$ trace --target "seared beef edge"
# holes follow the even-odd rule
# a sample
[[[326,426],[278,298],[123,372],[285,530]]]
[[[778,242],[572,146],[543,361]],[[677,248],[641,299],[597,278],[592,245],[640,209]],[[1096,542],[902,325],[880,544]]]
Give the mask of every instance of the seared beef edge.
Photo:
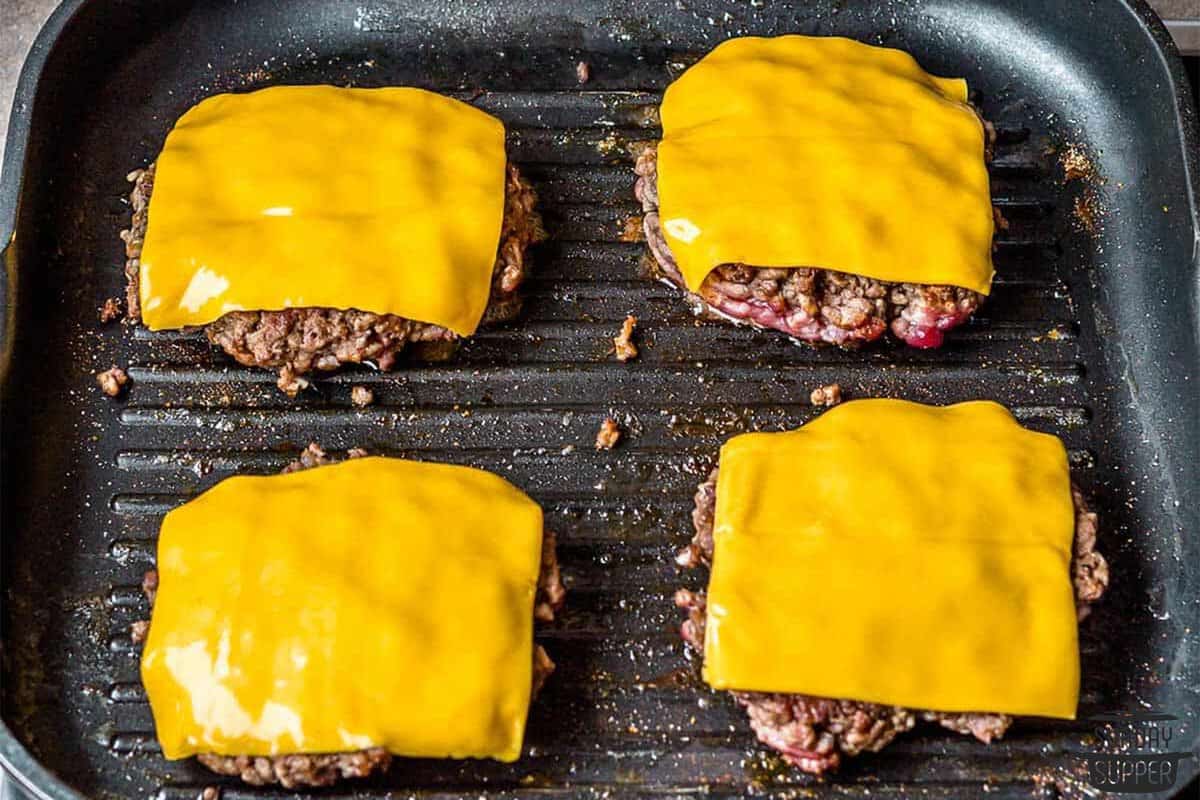
[[[226,756],[214,754],[198,754],[198,761],[217,774],[237,777],[251,785],[279,784],[287,789],[328,786],[341,779],[366,777],[372,773],[385,771],[390,765],[393,756],[382,747],[356,751],[324,754],[292,754],[272,756]],[[557,558],[555,533],[544,530],[542,554],[534,614],[536,622],[552,622],[565,600],[565,589],[562,583]],[[533,655],[532,693],[535,697],[556,667],[544,648],[535,643]],[[333,461],[318,445],[312,443],[292,462],[282,469],[283,473],[318,467]],[[144,574],[142,590],[153,607],[158,586],[158,572],[151,570]],[[149,622],[135,622],[132,629],[135,641],[143,641],[148,632]],[[356,447],[346,454],[351,458],[365,456],[366,452]]]
[[[784,759],[804,772],[819,775],[838,767],[843,757],[852,757],[866,751],[877,752],[920,721],[934,722],[957,733],[973,736],[985,743],[1002,737],[1014,720],[1009,715],[985,712],[947,713],[797,694],[734,691],[733,696],[747,712],[751,726],[760,742],[781,753]],[[1078,620],[1083,620],[1106,589],[1109,581],[1108,563],[1096,549],[1097,515],[1090,511],[1080,491],[1072,485],[1076,522],[1072,570]],[[694,539],[676,558],[678,565],[689,568],[711,562],[718,468],[713,470],[708,479],[697,488],[693,513]],[[681,627],[682,638],[697,652],[703,651],[706,610],[705,593],[681,589],[675,593],[675,604],[688,614]]]

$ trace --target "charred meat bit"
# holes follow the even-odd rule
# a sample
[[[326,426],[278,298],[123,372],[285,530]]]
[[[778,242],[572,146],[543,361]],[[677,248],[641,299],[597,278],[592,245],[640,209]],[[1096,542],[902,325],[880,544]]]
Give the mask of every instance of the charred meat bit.
[[[632,342],[633,333],[638,321],[634,315],[628,315],[624,321],[620,333],[613,340],[616,357],[619,361],[624,362],[637,357],[639,352],[637,347]]]
[[[99,312],[99,319],[101,323],[107,324],[120,318],[123,312],[120,299],[114,297],[106,299]]]
[[[224,756],[213,754],[201,754],[196,757],[204,766],[218,774],[237,777],[248,784],[256,786],[277,783],[286,788],[330,786],[341,779],[366,777],[373,772],[386,770],[393,758],[383,747],[352,752],[324,754],[300,754],[276,756]]]
[[[1103,555],[1095,549],[1098,529],[1098,516],[1088,508],[1079,489],[1073,486],[1072,491],[1076,514],[1076,527],[1073,549],[1072,576],[1077,600],[1076,605],[1078,618],[1080,622],[1090,614],[1092,604],[1104,594],[1109,584],[1110,576],[1108,563]]]
[[[1084,190],[1082,194],[1074,198],[1072,214],[1078,228],[1090,234],[1096,234],[1100,229],[1100,221],[1104,213],[1099,196],[1093,188],[1089,187]]]
[[[374,402],[374,395],[371,389],[362,385],[354,385],[351,391],[351,400],[353,404],[358,407],[366,407],[370,405]]]
[[[149,603],[153,605],[155,601],[158,584],[158,574],[156,570],[150,570],[144,573],[141,588]]]
[[[545,530],[543,534],[540,568],[535,600],[534,618],[539,622],[552,622],[555,618],[556,613],[564,604],[566,591],[561,579],[561,574],[557,558],[557,537],[553,531]]]
[[[611,450],[619,441],[622,434],[620,426],[613,418],[609,417],[602,422],[596,436],[595,445],[595,450]]]
[[[810,395],[810,401],[812,405],[823,407],[831,407],[839,404],[842,400],[842,390],[839,384],[834,383],[815,388]]]
[[[645,240],[643,216],[635,215],[625,219],[622,224],[619,236],[620,241],[627,242],[637,242]]]
[[[136,620],[130,624],[130,639],[135,644],[141,644],[145,642],[149,629],[149,620]]]
[[[96,380],[104,394],[110,397],[116,397],[120,395],[129,379],[127,373],[122,369],[114,365],[108,370],[101,372],[96,375]]]
[[[780,752],[785,760],[805,772],[819,775],[838,767],[843,757],[851,757],[865,751],[877,752],[918,721],[932,722],[985,743],[1001,738],[1014,720],[1010,715],[983,712],[953,713],[918,710],[857,701],[830,699],[798,694],[732,692],[737,702],[746,709],[751,726],[760,742]],[[1095,550],[1098,517],[1087,506],[1080,490],[1071,487],[1076,513],[1076,526],[1072,574],[1075,586],[1077,615],[1081,621],[1108,586],[1109,568],[1102,554]],[[718,469],[714,469],[706,481],[697,487],[693,517],[695,532],[692,542],[676,556],[676,562],[686,568],[711,563]],[[679,588],[673,597],[676,606],[687,613],[679,632],[687,644],[698,651],[703,651],[706,619],[706,593]]]
[[[307,379],[297,375],[295,371],[291,365],[284,365],[280,370],[276,383],[277,387],[290,398],[294,398],[303,390],[309,387],[310,383]]]

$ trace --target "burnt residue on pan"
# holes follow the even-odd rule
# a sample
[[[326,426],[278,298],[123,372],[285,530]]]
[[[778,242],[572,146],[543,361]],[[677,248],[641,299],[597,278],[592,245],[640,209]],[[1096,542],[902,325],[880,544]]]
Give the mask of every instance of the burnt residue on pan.
[[[682,581],[671,555],[688,540],[691,496],[730,434],[795,427],[816,415],[811,389],[838,382],[849,397],[896,396],[933,403],[984,397],[1010,404],[1025,424],[1063,436],[1080,483],[1097,505],[1115,581],[1084,632],[1082,714],[1145,706],[1177,714],[1194,741],[1197,708],[1196,589],[1182,569],[1197,553],[1199,427],[1196,323],[1183,308],[1195,238],[1195,186],[1184,184],[1185,151],[1196,176],[1195,138],[1185,150],[1165,61],[1153,53],[1163,40],[1118,0],[1092,4],[1087,27],[1068,2],[954,3],[760,3],[507,0],[453,4],[245,0],[171,5],[90,0],[76,14],[44,69],[22,175],[16,245],[9,249],[12,360],[4,377],[0,714],[18,743],[85,797],[196,798],[213,780],[199,766],[159,756],[127,625],[147,613],[137,582],[152,562],[158,521],[165,511],[228,474],[276,471],[307,443],[474,464],[501,473],[540,500],[559,539],[571,607],[545,633],[560,669],[531,713],[526,753],[518,763],[407,761],[351,790],[355,796],[710,794],[785,791],[860,797],[1046,796],[1042,787],[1071,786],[1082,756],[1101,746],[1090,723],[1024,722],[991,747],[931,733],[852,764],[822,785],[781,766],[759,748],[733,702],[704,688],[679,639],[671,594]],[[537,251],[522,319],[475,337],[445,362],[412,358],[393,374],[357,369],[320,379],[293,401],[277,392],[271,375],[235,366],[195,335],[99,324],[96,309],[120,291],[126,172],[153,159],[172,120],[204,95],[283,82],[427,86],[452,93],[506,120],[515,161],[536,185],[552,238]],[[621,235],[635,215],[631,147],[658,138],[656,105],[667,82],[719,40],[735,34],[783,32],[838,33],[913,50],[933,72],[967,75],[1000,135],[992,171],[994,199],[1012,225],[998,240],[996,289],[975,318],[940,351],[924,353],[887,345],[859,354],[799,347],[778,336],[696,320],[674,290],[640,273],[645,244]],[[1090,234],[1072,220],[1077,181],[1065,186],[1058,155],[1069,143],[1084,147],[1096,170],[1104,223]],[[637,358],[618,363],[611,341],[628,315],[637,316]],[[93,376],[117,363],[131,376],[122,396],[105,398]],[[594,449],[598,423],[612,416],[624,433],[612,451]],[[372,393],[371,405],[353,404],[356,385]],[[586,85],[574,73],[580,60],[591,66]]]

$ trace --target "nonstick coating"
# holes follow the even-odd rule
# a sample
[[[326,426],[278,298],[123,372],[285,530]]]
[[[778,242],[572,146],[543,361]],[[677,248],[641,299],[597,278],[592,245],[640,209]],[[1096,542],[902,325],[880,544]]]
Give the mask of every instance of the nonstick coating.
[[[399,760],[387,775],[340,790],[353,795],[535,796],[781,792],[797,788],[822,796],[1042,796],[1083,787],[1083,757],[1104,747],[1089,716],[1103,711],[1151,709],[1180,717],[1171,750],[1197,751],[1200,670],[1200,521],[1196,123],[1177,54],[1142,2],[939,0],[912,3],[637,0],[463,2],[278,0],[72,0],[50,23],[22,80],[0,195],[0,235],[16,230],[6,255],[3,397],[2,669],[0,758],[44,796],[195,798],[204,785],[224,785],[230,798],[258,794],[217,779],[192,762],[166,763],[158,753],[127,626],[148,613],[136,585],[151,559],[162,512],[234,471],[273,472],[308,442],[473,464],[500,472],[540,500],[559,539],[569,594],[567,612],[540,638],[560,666],[532,711],[526,754],[517,764]],[[793,427],[814,416],[809,390],[836,380],[850,397],[891,396],[939,403],[985,397],[1008,403],[1029,426],[1061,435],[1102,518],[1100,545],[1114,570],[1111,591],[1082,630],[1084,673],[1079,722],[1023,721],[993,746],[925,728],[819,782],[786,768],[757,743],[731,699],[704,689],[678,638],[672,589],[704,582],[703,574],[680,574],[670,555],[688,539],[690,495],[731,433]],[[447,363],[413,363],[390,375],[359,368],[321,379],[294,402],[276,392],[273,374],[238,368],[195,336],[98,325],[97,308],[122,290],[121,229],[128,224],[126,172],[152,160],[174,118],[211,93],[311,81],[363,86],[417,84],[469,98],[509,124],[511,154],[539,188],[552,240],[538,249],[524,317],[479,336]],[[909,49],[931,71],[966,76],[1001,137],[992,171],[996,201],[1012,224],[998,241],[996,290],[975,320],[931,353],[886,344],[858,352],[801,348],[776,335],[694,320],[674,290],[642,278],[644,244],[622,240],[633,216],[631,146],[658,136],[654,107],[671,77],[720,40],[742,33],[837,33]],[[638,315],[639,360],[620,365],[606,352],[626,312]],[[92,374],[115,363],[129,368],[133,385],[121,401],[100,395]],[[1064,183],[1058,158],[1069,143],[1090,154],[1096,177]],[[593,450],[594,431],[608,413],[625,423],[627,439],[611,453]],[[371,386],[378,402],[360,411],[348,402],[354,383]],[[577,61],[590,62],[592,80],[578,85]]]

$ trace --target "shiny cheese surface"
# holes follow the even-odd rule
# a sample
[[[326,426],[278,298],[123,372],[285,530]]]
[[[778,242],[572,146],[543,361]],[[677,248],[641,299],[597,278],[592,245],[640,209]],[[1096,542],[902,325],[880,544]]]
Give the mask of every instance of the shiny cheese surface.
[[[533,604],[540,560],[542,513],[533,501],[499,476],[465,467],[372,457],[276,476],[240,476],[227,479],[164,517],[158,548],[159,587],[142,661],[142,675],[165,756],[173,760],[198,753],[263,755],[344,751],[379,746],[402,756],[518,758],[531,693]]]
[[[506,156],[504,127],[499,120],[464,103],[415,88],[348,89],[325,86],[280,86],[244,94],[221,94],[203,100],[177,120],[158,159],[140,267],[141,317],[151,330],[206,324],[233,310],[276,310],[288,307],[319,306],[393,314],[443,326],[464,336],[475,331],[487,304],[504,213]]]
[[[708,599],[704,676],[716,688],[807,694],[943,711],[984,711],[1074,718],[1079,678],[1077,625],[1070,569],[1074,522],[1066,451],[1056,437],[1023,429],[1003,406],[983,401],[936,407],[895,400],[862,400],[842,404],[794,432],[741,434],[722,447],[715,508],[715,548]]]
[[[907,53],[841,38],[789,35],[776,38],[741,37],[723,42],[668,87],[661,108],[663,138],[657,151],[660,216],[667,240],[689,287],[696,291],[713,268],[726,262],[763,267],[816,267],[864,275],[884,281],[955,285],[988,294],[992,277],[991,249],[994,224],[981,121],[968,104],[966,81],[929,76]]]

